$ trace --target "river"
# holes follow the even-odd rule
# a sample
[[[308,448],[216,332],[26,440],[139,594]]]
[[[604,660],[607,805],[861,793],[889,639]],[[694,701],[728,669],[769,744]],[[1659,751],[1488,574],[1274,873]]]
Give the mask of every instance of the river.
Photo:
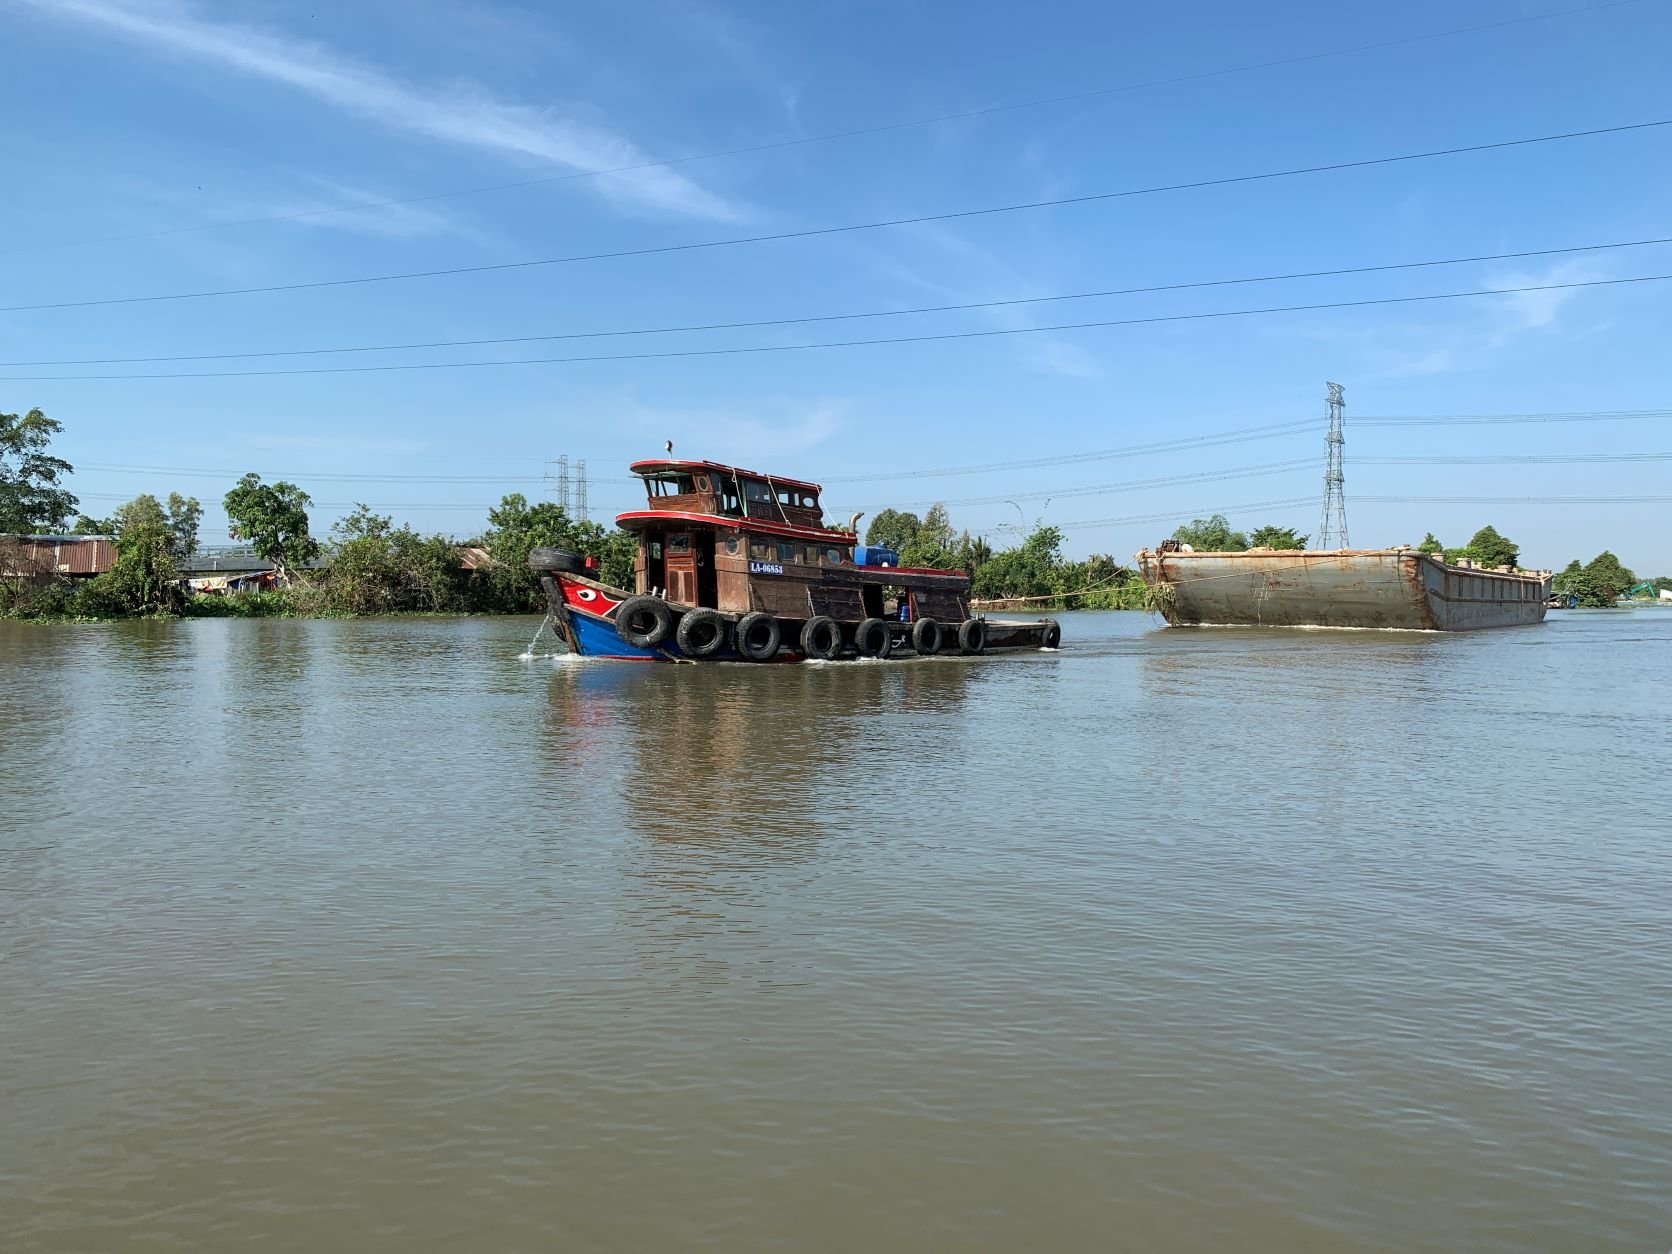
[[[684,1250],[1651,1251],[1672,1249],[1672,823],[1665,783],[1672,760],[1672,612],[1555,612],[1545,626],[1466,635],[1162,630],[1141,614],[1066,614],[1060,653],[805,666],[661,666],[523,658],[535,619],[263,621],[0,627],[0,1245],[7,1253],[262,1248],[319,1252]]]

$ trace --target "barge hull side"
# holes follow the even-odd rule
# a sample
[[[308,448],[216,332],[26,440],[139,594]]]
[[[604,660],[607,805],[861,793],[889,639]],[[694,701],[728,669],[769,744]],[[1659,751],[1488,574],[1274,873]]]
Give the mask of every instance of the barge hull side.
[[[1390,551],[1201,553],[1140,554],[1140,568],[1147,583],[1170,588],[1161,609],[1170,625],[1298,626],[1433,631],[1453,631],[1539,623],[1545,618],[1545,581],[1534,575],[1513,575],[1455,568],[1412,551]]]

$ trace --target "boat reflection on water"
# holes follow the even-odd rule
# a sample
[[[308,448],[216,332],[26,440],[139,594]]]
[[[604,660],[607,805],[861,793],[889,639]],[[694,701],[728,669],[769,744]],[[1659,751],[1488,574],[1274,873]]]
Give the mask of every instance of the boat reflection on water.
[[[916,759],[957,743],[956,720],[978,662],[939,659],[888,663],[848,662],[790,668],[735,665],[632,667],[586,662],[558,665],[550,681],[551,703],[542,740],[542,772],[562,798],[555,813],[573,815],[589,840],[613,842],[621,880],[615,908],[644,964],[674,965],[683,978],[719,977],[714,935],[767,927],[763,912],[808,888],[820,873],[819,855],[848,842],[868,841],[895,828],[903,803],[887,786],[888,763],[901,753]]]

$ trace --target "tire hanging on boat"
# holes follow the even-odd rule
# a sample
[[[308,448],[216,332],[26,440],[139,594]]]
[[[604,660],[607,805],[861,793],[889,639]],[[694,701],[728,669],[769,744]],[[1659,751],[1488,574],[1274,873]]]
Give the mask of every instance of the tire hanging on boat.
[[[987,625],[984,619],[971,618],[961,624],[958,631],[958,643],[962,652],[967,655],[978,655],[984,652],[987,639]]]
[[[1041,639],[1041,647],[1047,649],[1056,649],[1060,646],[1062,633],[1060,625],[1056,619],[1046,618],[1045,626]]]
[[[570,573],[585,573],[585,560],[580,554],[554,547],[540,546],[530,550],[526,564],[533,570],[546,572],[555,571]]]
[[[810,619],[803,626],[799,639],[801,650],[808,659],[832,660],[839,656],[843,645],[843,638],[840,624],[833,618],[821,615]]]
[[[757,611],[745,615],[736,626],[734,644],[737,652],[750,661],[764,662],[772,658],[778,651],[781,641],[781,629],[776,618],[771,615]]]
[[[706,658],[719,651],[726,643],[730,624],[726,617],[714,609],[700,608],[682,614],[675,632],[675,640],[682,653],[693,658]]]
[[[921,656],[933,656],[941,650],[944,642],[944,632],[938,621],[932,618],[921,618],[913,624],[911,632],[911,641],[913,649]]]
[[[854,632],[854,644],[860,656],[884,659],[889,658],[892,647],[892,634],[886,621],[879,618],[867,618],[858,624]]]
[[[658,597],[640,595],[629,598],[618,606],[615,612],[614,621],[618,633],[625,642],[636,647],[654,648],[666,640],[672,628],[672,613],[667,603]]]

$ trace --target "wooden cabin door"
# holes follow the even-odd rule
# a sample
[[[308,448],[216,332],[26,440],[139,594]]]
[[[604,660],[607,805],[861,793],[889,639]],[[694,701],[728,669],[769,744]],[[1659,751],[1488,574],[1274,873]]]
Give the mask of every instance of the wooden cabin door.
[[[693,605],[698,603],[698,582],[696,558],[690,531],[668,532],[664,546],[664,561],[668,600]]]

